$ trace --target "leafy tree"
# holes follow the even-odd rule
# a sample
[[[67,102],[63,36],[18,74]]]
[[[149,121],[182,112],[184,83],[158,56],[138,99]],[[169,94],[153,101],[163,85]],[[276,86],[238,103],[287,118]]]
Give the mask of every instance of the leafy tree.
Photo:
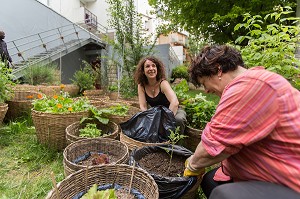
[[[264,66],[269,70],[280,74],[290,81],[296,88],[300,89],[300,71],[299,69],[300,63],[299,59],[295,57],[295,52],[299,38],[300,27],[296,25],[300,18],[288,17],[293,11],[290,7],[277,7],[274,13],[267,14],[264,18],[259,15],[252,16],[248,13],[244,15],[244,23],[238,24],[236,25],[235,30],[244,29],[248,34],[239,37],[236,41],[237,45],[247,39],[247,45],[239,48],[247,66],[251,67],[256,66]],[[264,27],[261,26],[267,22],[273,22]],[[292,25],[285,25],[286,20]]]
[[[108,22],[110,27],[111,28],[115,29],[116,40],[109,40],[109,42],[112,46],[117,58],[113,58],[115,63],[120,66],[123,70],[122,71],[126,72],[129,77],[131,77],[136,65],[141,58],[146,55],[151,54],[155,43],[155,40],[151,42],[150,36],[146,36],[145,32],[142,28],[142,19],[140,14],[136,10],[134,4],[135,0],[106,0],[109,5],[110,5],[109,10],[111,17]]]
[[[194,1],[186,0],[148,0],[150,5],[154,7],[162,18],[170,22],[169,27],[171,30],[179,27],[187,31],[191,34],[197,36],[204,36],[206,39],[211,40],[217,43],[225,43],[229,41],[233,41],[240,35],[244,35],[244,31],[240,30],[234,32],[234,26],[239,23],[242,23],[244,13],[250,13],[253,15],[264,15],[272,12],[275,5],[289,5],[295,9],[296,9],[296,0],[232,0],[225,1],[215,0],[192,0]]]

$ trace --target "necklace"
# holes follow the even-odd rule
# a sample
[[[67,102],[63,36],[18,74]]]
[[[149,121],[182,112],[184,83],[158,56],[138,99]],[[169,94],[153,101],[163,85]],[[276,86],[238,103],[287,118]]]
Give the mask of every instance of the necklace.
[[[154,97],[155,93],[155,89],[156,88],[152,89],[152,94]]]
[[[153,96],[155,95],[155,92],[157,84],[155,84],[152,86],[149,85],[150,90]]]

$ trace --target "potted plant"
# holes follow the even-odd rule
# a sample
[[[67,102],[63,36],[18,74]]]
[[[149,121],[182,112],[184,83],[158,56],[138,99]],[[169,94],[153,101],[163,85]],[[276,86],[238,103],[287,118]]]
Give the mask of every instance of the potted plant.
[[[8,104],[5,102],[10,99],[11,99],[13,94],[13,90],[12,88],[14,84],[13,81],[13,77],[11,74],[11,69],[7,68],[6,64],[5,63],[0,61],[0,123],[2,123],[8,109]]]
[[[57,150],[63,150],[66,146],[66,135],[65,130],[67,126],[77,121],[80,121],[81,118],[88,115],[88,111],[91,106],[88,100],[84,98],[70,98],[68,94],[62,91],[60,95],[55,95],[51,97],[44,96],[40,94],[38,96],[39,99],[33,101],[33,107],[31,111],[33,122],[36,129],[36,134],[39,142],[46,145],[50,148]]]
[[[71,79],[72,82],[79,87],[79,93],[82,94],[86,90],[90,90],[95,88],[94,85],[96,78],[93,69],[90,64],[85,61],[82,61],[84,67],[74,73],[73,78],[74,79]]]
[[[116,139],[118,135],[119,131],[119,125],[114,122],[109,120],[108,118],[107,111],[100,109],[97,108],[93,106],[89,110],[90,112],[89,117],[85,117],[81,118],[81,120],[73,123],[69,125],[66,129],[66,134],[67,144],[70,144],[76,141],[89,138],[98,138],[102,137],[107,138]]]
[[[201,139],[201,137],[202,131],[211,118],[214,114],[216,109],[216,102],[207,100],[205,96],[201,93],[199,93],[193,98],[188,99],[183,101],[182,103],[187,116],[187,121],[186,134],[188,138],[184,140],[184,146],[193,151],[195,150],[197,146]]]

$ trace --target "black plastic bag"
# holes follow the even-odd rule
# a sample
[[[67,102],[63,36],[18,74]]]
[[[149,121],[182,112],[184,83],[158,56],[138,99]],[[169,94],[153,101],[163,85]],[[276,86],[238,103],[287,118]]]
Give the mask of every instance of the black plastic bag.
[[[129,137],[135,140],[143,142],[155,143],[159,142],[163,142],[167,141],[170,134],[170,130],[175,131],[176,125],[176,121],[173,112],[169,109],[163,106],[156,106],[149,109],[145,111],[137,113],[131,118],[125,122],[120,124],[123,133]]]
[[[159,198],[162,199],[179,199],[197,183],[197,177],[166,177],[158,175],[154,173],[150,173],[150,174],[154,179],[157,185],[158,185],[159,193]],[[150,153],[154,153],[154,152],[170,150],[172,149],[171,145],[160,145],[158,146],[148,146],[140,148],[133,151],[132,152],[130,156],[129,165],[133,165],[134,160],[136,162],[136,166],[141,168],[138,162],[141,159],[145,156]],[[175,145],[173,147],[173,154],[174,154],[186,157],[187,158],[194,153],[189,150],[181,146]]]

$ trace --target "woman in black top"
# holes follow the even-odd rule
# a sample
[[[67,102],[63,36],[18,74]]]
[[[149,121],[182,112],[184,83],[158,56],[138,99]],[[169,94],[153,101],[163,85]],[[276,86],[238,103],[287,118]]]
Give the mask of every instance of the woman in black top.
[[[162,105],[170,109],[174,113],[177,125],[180,126],[180,131],[183,135],[186,121],[186,114],[184,110],[179,107],[179,102],[175,93],[166,79],[165,73],[165,69],[163,63],[157,58],[152,56],[148,56],[140,60],[135,73],[135,80],[138,85],[138,95],[140,107],[141,111],[144,111],[148,109],[148,104],[152,107],[155,106]]]

